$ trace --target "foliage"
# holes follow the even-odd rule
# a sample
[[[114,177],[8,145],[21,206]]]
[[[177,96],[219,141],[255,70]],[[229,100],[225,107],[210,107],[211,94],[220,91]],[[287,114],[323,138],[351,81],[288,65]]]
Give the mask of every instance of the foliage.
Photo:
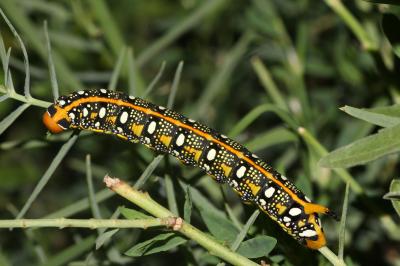
[[[120,207],[129,203],[105,188],[101,180],[107,173],[124,179],[150,194],[152,198],[200,229],[204,235],[211,234],[217,246],[222,244],[258,263],[263,260],[275,265],[328,265],[327,259],[337,255],[349,265],[396,265],[400,263],[399,187],[400,55],[400,11],[397,1],[385,0],[266,1],[187,0],[175,1],[121,1],[91,0],[87,1],[1,0],[0,7],[4,13],[0,23],[0,178],[0,219],[78,217],[142,219],[151,217],[144,210]],[[154,154],[140,145],[131,145],[107,136],[70,132],[56,136],[47,135],[41,121],[43,110],[58,96],[78,89],[90,87],[116,89],[148,99],[160,105],[168,105],[189,117],[195,118],[242,142],[284,174],[290,177],[315,201],[343,213],[341,224],[322,216],[329,246],[335,253],[318,253],[301,247],[263,214],[253,213],[253,206],[244,206],[226,185],[220,186],[197,169],[186,167],[171,158]],[[23,265],[32,264],[61,265],[106,264],[165,265],[172,261],[180,265],[216,265],[220,260],[195,243],[178,234],[158,229],[122,229],[90,231],[82,228],[60,229],[1,230],[0,261],[1,265]]]

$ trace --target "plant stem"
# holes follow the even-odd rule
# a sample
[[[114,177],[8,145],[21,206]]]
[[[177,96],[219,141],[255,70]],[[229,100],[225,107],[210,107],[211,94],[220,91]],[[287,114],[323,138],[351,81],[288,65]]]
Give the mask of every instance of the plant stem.
[[[345,262],[344,261],[339,259],[328,247],[325,246],[317,250],[326,258],[335,266],[346,266]]]
[[[195,241],[208,250],[214,255],[234,265],[257,265],[256,263],[232,251],[226,247],[220,244],[196,228],[182,220],[182,224],[178,227],[174,226],[174,230],[178,231],[187,237]],[[112,178],[109,176],[105,176],[104,181],[108,187],[121,196],[127,199],[151,214],[159,218],[171,217],[174,216],[170,211],[156,202],[146,193],[138,191],[124,182],[117,178]]]
[[[321,157],[325,156],[328,152],[318,141],[309,131],[302,127],[299,127],[297,131],[298,131],[299,134],[309,146],[312,149]],[[349,183],[350,186],[354,192],[358,194],[362,194],[363,190],[359,183],[345,170],[343,169],[333,169],[342,179],[345,183]]]
[[[166,218],[138,219],[133,220],[117,219],[67,219],[63,218],[47,219],[22,219],[4,220],[0,220],[0,228],[18,228],[41,227],[52,227],[63,228],[67,227],[96,229],[99,228],[145,228],[160,226],[168,226],[174,223],[175,218],[168,217]]]
[[[361,43],[364,49],[368,51],[374,51],[378,49],[377,44],[372,40],[371,39],[367,32],[364,30],[362,26],[353,15],[343,4],[341,0],[325,0],[325,3],[333,9],[343,20],[356,36]]]
[[[8,89],[2,85],[0,85],[0,93],[2,93],[8,97],[22,102],[28,103],[35,106],[46,108],[52,103],[45,101],[44,101],[30,97],[28,98],[23,95],[16,93],[13,91]]]

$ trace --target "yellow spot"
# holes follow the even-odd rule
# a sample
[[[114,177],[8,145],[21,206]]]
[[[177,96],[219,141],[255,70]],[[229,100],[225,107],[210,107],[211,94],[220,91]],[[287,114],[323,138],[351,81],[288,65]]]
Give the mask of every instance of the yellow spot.
[[[92,119],[96,118],[98,113],[94,112],[90,114],[90,118]]]
[[[137,136],[141,136],[142,130],[143,132],[144,125],[137,124],[133,124],[131,128],[132,132]]]
[[[232,167],[230,167],[227,165],[223,163],[222,162],[221,166],[224,172],[225,177],[229,177],[229,175],[232,169]]]
[[[287,207],[279,203],[278,204],[277,202],[276,207],[278,210],[279,215],[282,215],[285,211],[287,208]]]
[[[171,136],[163,135],[162,135],[159,140],[167,147],[169,147],[169,146],[171,142],[172,138]]]
[[[249,180],[246,180],[246,182],[250,188],[252,192],[252,193],[255,197],[259,191],[261,188],[261,187],[249,182]]]
[[[197,163],[198,162],[202,153],[202,151],[189,146],[185,146],[184,149],[189,152],[189,153],[194,154],[194,159]]]
[[[110,121],[114,124],[116,120],[116,116],[111,116],[107,117],[106,121],[109,122]]]
[[[301,220],[298,222],[298,227],[300,228],[304,226],[305,224],[305,222]]]

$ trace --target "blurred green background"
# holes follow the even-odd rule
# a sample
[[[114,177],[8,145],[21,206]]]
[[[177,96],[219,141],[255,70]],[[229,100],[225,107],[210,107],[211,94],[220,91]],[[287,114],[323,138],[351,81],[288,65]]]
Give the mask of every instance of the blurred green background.
[[[381,199],[399,172],[398,155],[399,145],[391,140],[364,146],[366,157],[354,157],[334,167],[343,167],[366,164],[339,171],[321,167],[318,162],[325,152],[333,150],[395,125],[400,113],[398,105],[400,101],[400,33],[399,6],[361,1],[309,1],[269,1],[265,0],[237,1],[216,0],[146,1],[125,0],[121,1],[91,0],[85,1],[1,0],[0,7],[19,33],[29,56],[30,77],[29,88],[33,97],[48,102],[53,101],[44,26],[46,20],[51,43],[51,51],[61,95],[83,88],[112,88],[145,98],[159,105],[166,105],[179,62],[184,62],[174,106],[175,110],[210,126],[242,143],[281,172],[288,176],[314,201],[327,206],[341,214],[345,188],[344,180],[350,181],[344,257],[348,265],[400,265],[400,241],[399,217],[389,200]],[[0,230],[0,265],[124,265],[215,265],[219,261],[193,242],[164,252],[136,258],[124,255],[129,248],[158,234],[160,230],[124,230],[113,236],[109,243],[98,250],[94,248],[95,231],[72,229]],[[154,158],[154,153],[139,145],[132,145],[109,136],[82,134],[60,163],[24,218],[60,217],[89,218],[94,214],[81,200],[88,196],[85,162],[87,153],[91,156],[95,192],[104,189],[102,178],[108,173],[134,183]],[[45,108],[33,105],[14,113],[22,104],[14,97],[0,98],[0,162],[0,219],[12,219],[17,215],[71,132],[58,136],[48,136],[40,120]],[[168,207],[165,176],[171,176],[178,208],[182,212],[185,192],[179,182],[188,184],[201,194],[217,209],[240,224],[245,223],[255,208],[243,205],[227,186],[220,186],[197,169],[182,166],[174,159],[163,159],[143,189],[159,202]],[[268,235],[278,239],[277,244],[267,257],[259,258],[275,265],[329,265],[323,256],[300,246],[264,215],[260,215],[249,232],[249,236]],[[26,66],[20,43],[1,18],[0,31],[4,44],[2,51],[3,67],[10,47],[9,64],[14,88],[19,95],[24,93]],[[322,217],[329,247],[337,253],[340,224],[327,217]],[[99,204],[102,217],[109,218],[118,206],[130,204],[115,196]],[[361,108],[393,107],[376,113],[389,115],[376,118],[362,112],[358,115],[348,109],[338,109],[346,105]],[[196,207],[198,195],[193,197],[192,223],[206,232],[210,229]],[[11,83],[5,80],[4,67],[0,71],[2,96]],[[162,76],[148,95],[144,93],[161,68]],[[348,158],[341,153],[328,158],[332,166],[335,159]],[[384,147],[372,156],[367,152]],[[399,129],[395,128],[391,133],[394,140]],[[386,123],[389,116],[394,122],[390,126]]]

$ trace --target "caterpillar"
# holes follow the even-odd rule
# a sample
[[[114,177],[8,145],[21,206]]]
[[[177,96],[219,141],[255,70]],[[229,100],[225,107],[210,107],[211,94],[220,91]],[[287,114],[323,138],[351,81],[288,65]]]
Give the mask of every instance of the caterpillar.
[[[66,96],[61,96],[49,107],[43,116],[43,122],[51,133],[59,133],[68,129],[90,130],[90,131],[114,135],[128,142],[141,143],[154,150],[161,153],[167,153],[179,159],[184,165],[198,166],[220,183],[228,183],[245,203],[253,204],[275,221],[289,234],[300,243],[311,249],[319,249],[327,244],[318,214],[322,213],[335,217],[335,214],[326,207],[311,202],[289,179],[282,175],[239,143],[196,121],[167,108],[153,104],[140,98],[104,89],[97,90],[81,90]]]

